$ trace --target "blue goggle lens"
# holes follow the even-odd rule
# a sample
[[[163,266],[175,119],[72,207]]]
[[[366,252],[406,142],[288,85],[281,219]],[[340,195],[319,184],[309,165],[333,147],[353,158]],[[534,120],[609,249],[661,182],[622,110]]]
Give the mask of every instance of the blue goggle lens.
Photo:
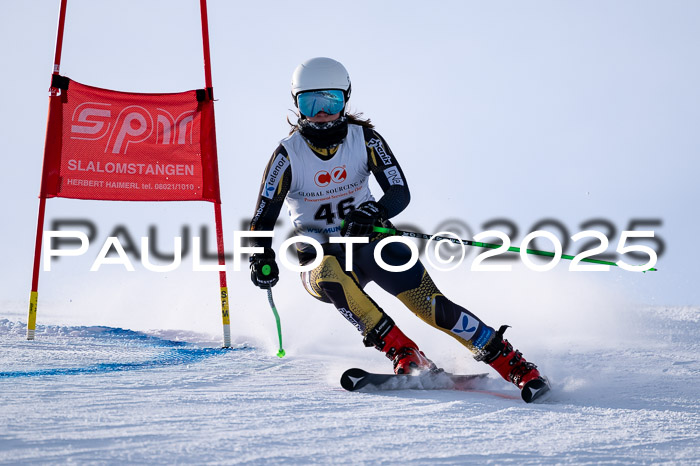
[[[300,112],[307,117],[313,117],[322,111],[330,115],[338,113],[343,109],[345,102],[344,93],[340,90],[321,90],[304,92],[297,95],[297,102]]]

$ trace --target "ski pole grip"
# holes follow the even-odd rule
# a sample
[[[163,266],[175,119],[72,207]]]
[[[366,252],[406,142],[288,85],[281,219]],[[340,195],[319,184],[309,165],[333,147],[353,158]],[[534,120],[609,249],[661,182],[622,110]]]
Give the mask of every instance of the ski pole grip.
[[[388,228],[376,226],[374,226],[372,230],[376,233],[383,233],[392,235],[396,235],[397,234],[395,229]],[[345,221],[344,218],[341,222],[341,227],[342,229],[345,225]]]
[[[377,233],[383,233],[387,234],[394,235],[396,234],[396,230],[394,229],[376,226],[373,226],[373,231]]]

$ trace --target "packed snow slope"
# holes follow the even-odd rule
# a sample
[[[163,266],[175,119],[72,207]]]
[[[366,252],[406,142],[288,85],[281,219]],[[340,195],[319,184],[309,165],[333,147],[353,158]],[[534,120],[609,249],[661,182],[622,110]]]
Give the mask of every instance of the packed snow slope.
[[[337,382],[344,369],[355,366],[385,372],[391,366],[378,352],[349,344],[341,334],[329,350],[324,343],[291,346],[287,358],[277,359],[274,347],[254,338],[238,338],[233,349],[222,349],[212,336],[186,331],[136,331],[104,326],[39,325],[35,342],[24,341],[25,325],[15,307],[6,305],[0,318],[0,463],[239,463],[243,464],[276,463],[320,464],[351,463],[401,464],[536,463],[700,463],[700,361],[699,354],[700,311],[699,307],[646,307],[626,311],[609,321],[601,313],[591,315],[591,328],[611,330],[595,338],[583,338],[581,332],[558,329],[528,338],[511,328],[511,339],[551,378],[555,391],[546,403],[529,404],[488,394],[447,391],[392,391],[377,393],[345,392]],[[439,332],[429,329],[431,355],[449,369],[475,372],[485,370]],[[491,375],[488,388],[496,393],[518,394],[514,387]]]

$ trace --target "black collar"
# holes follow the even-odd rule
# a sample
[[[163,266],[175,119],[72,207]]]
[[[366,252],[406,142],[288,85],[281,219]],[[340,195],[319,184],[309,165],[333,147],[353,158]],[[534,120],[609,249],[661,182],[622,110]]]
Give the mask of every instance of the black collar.
[[[313,123],[305,119],[300,119],[298,125],[300,133],[314,148],[321,149],[331,149],[339,144],[346,138],[348,131],[348,124],[347,117],[344,115],[339,118],[331,122],[323,123]]]

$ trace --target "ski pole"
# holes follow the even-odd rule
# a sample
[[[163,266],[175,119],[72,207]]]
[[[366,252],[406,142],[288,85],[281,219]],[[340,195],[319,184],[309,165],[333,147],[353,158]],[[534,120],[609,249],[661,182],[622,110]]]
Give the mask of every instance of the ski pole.
[[[274,302],[271,287],[267,289],[268,300],[276,321],[279,343],[279,349],[276,355],[281,358],[285,356],[285,351],[282,344],[282,335],[280,319],[279,315]],[[263,275],[268,276],[271,272],[271,267],[267,264],[262,267],[262,271]]]
[[[492,249],[496,249],[502,247],[502,245],[467,240],[448,237],[400,230],[375,226],[374,232],[387,234],[397,236],[402,236],[422,239],[439,241],[446,240],[456,244]],[[618,263],[603,260],[587,258],[581,258],[579,261],[614,266],[618,266]],[[541,256],[554,257],[555,253],[547,251],[536,250],[530,249],[526,249],[526,253]],[[507,251],[520,253],[521,249],[517,247],[509,247]],[[562,254],[561,259],[573,260],[575,256]],[[651,268],[646,271],[657,271],[657,268]]]

